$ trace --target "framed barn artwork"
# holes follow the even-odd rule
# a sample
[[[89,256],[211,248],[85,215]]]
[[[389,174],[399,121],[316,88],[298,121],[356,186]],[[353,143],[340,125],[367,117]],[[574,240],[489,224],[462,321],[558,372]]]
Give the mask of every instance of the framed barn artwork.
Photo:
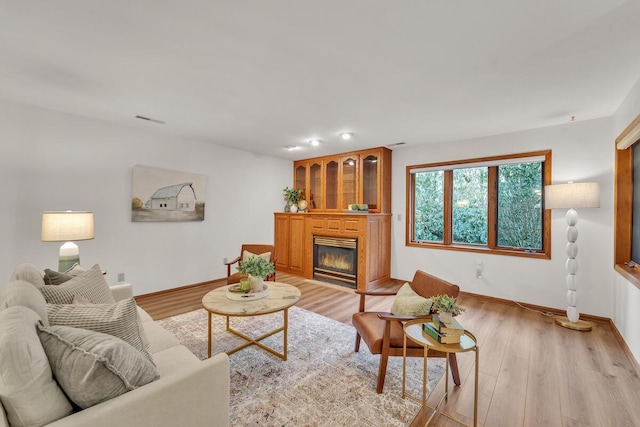
[[[168,222],[191,221],[203,221],[205,216],[205,194],[206,176],[202,175],[175,171],[140,165],[134,165],[132,179],[132,191],[131,218],[132,222]]]

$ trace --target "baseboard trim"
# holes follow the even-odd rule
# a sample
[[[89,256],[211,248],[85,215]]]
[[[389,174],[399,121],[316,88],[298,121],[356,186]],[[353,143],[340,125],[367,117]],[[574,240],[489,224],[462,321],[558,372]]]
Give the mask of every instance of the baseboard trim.
[[[191,289],[199,287],[215,288],[227,285],[226,278],[222,278],[203,282],[167,289],[150,293],[138,295],[133,298],[137,301],[141,301],[147,298],[164,295],[166,294],[179,292],[183,290]]]
[[[619,330],[617,328],[614,322],[610,318],[609,325],[614,335],[621,346],[624,352],[627,357],[631,362],[635,368],[637,376],[640,376],[640,363],[638,363]]]

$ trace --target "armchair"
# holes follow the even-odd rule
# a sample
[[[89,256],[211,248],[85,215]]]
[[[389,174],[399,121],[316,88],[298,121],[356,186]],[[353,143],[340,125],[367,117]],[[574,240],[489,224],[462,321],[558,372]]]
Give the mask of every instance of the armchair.
[[[227,267],[227,284],[239,283],[241,278],[246,278],[247,274],[242,274],[238,272],[232,273],[231,268],[232,266],[242,260],[245,255],[245,251],[251,254],[258,255],[269,253],[270,255],[270,262],[275,263],[276,261],[275,247],[273,245],[263,244],[243,244],[241,247],[240,255],[233,260],[225,263]],[[275,281],[275,271],[274,273],[264,278],[266,280]]]
[[[365,312],[365,297],[370,296],[387,296],[397,294],[394,292],[355,291],[360,295],[359,311],[353,314],[352,323],[357,332],[355,346],[355,352],[359,351],[361,339],[365,342],[372,354],[381,354],[377,386],[377,393],[382,393],[385,379],[387,365],[389,356],[402,356],[404,339],[403,322],[424,317],[425,321],[430,320],[431,315],[421,316],[406,316],[394,315],[388,312]],[[417,270],[410,285],[415,292],[424,297],[429,297],[444,294],[457,297],[459,293],[459,286],[452,284],[422,271]],[[407,339],[407,357],[423,357],[424,348]],[[451,353],[449,358],[451,371],[455,385],[460,385],[460,377],[455,353]],[[446,353],[429,350],[428,357],[441,357],[446,358]]]

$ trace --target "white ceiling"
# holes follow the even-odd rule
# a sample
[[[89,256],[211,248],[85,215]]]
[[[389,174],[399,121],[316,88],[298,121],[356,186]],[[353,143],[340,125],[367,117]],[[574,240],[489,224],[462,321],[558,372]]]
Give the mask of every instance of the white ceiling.
[[[608,0],[107,0],[58,0],[38,1],[0,0],[0,98],[200,140],[291,160],[403,142],[408,146],[450,141],[566,123],[574,116],[580,121],[612,115],[640,75],[640,1]],[[356,133],[353,142],[342,142],[337,134],[345,129]],[[133,118],[138,114],[167,122],[162,125]],[[314,149],[305,142],[315,136],[324,142]],[[304,147],[291,153],[283,148],[287,144]]]

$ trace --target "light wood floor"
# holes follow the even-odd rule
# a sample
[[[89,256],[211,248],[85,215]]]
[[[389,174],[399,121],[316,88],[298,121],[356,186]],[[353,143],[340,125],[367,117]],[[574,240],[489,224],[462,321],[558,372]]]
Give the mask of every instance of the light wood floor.
[[[577,332],[557,326],[550,317],[512,305],[468,296],[460,296],[459,301],[467,310],[457,319],[478,338],[480,353],[479,407],[478,425],[488,427],[542,426],[547,427],[607,427],[640,426],[640,378],[634,364],[628,358],[607,324],[595,322],[592,332]],[[278,273],[277,280],[299,287],[302,293],[298,306],[347,324],[351,324],[351,316],[358,308],[358,297],[349,289],[331,285],[317,285],[299,277]],[[201,308],[201,297],[210,290],[225,284],[221,281],[136,297],[137,302],[155,319],[167,317]],[[470,424],[473,420],[474,358],[473,352],[457,356],[463,385],[452,389],[444,410]],[[389,310],[393,297],[376,297],[367,300],[367,310]],[[430,425],[444,427],[458,425],[442,416],[437,416]],[[444,388],[443,379],[431,395],[433,404]]]

